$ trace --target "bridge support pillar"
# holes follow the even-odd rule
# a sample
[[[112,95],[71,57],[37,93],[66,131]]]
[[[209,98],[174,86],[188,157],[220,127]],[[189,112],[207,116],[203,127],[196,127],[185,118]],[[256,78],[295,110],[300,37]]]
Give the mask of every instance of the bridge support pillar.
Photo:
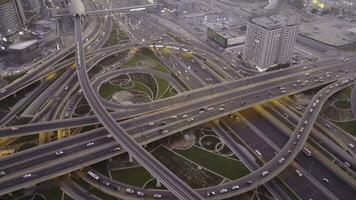
[[[66,129],[59,129],[57,132],[57,136],[58,140],[63,138],[66,137]]]
[[[157,179],[156,180],[156,186],[157,188],[162,186],[160,181]]]
[[[129,162],[133,162],[134,159],[133,158],[130,153],[129,156]]]
[[[51,133],[53,132],[40,132],[39,135],[39,143],[40,145],[43,144],[50,142],[51,138]]]

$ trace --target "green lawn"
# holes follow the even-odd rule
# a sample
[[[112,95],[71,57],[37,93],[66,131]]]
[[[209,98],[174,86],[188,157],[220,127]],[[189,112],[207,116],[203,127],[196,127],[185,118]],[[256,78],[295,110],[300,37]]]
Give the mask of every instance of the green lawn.
[[[129,89],[124,89],[118,85],[116,85],[112,84],[108,82],[103,84],[102,84],[99,90],[99,94],[104,98],[105,98],[109,97],[117,92],[126,90],[128,91],[133,90],[137,90],[142,92],[153,98],[153,95],[151,90],[146,85],[139,82],[135,82],[135,86]]]
[[[156,79],[158,86],[158,95],[156,96],[160,97],[165,93],[170,84],[169,83],[169,82],[162,78],[157,76],[154,76],[155,80]]]
[[[134,186],[141,187],[143,186],[145,182],[152,178],[149,172],[148,172],[142,167],[133,167],[135,168],[130,168],[119,170],[113,171],[111,172],[113,179],[129,184]]]
[[[351,108],[351,102],[349,101],[335,101],[334,105],[338,108],[341,109],[346,109]]]
[[[107,176],[109,175],[108,172],[107,165],[106,161],[102,161],[98,163],[97,163],[93,165],[92,164],[93,169],[94,169],[98,172],[102,174]]]
[[[161,99],[167,98],[173,96],[177,94],[176,90],[171,86],[169,86],[169,87],[166,91],[160,98]],[[171,89],[173,89],[173,93],[172,94]]]
[[[48,200],[61,200],[62,194],[62,192],[60,188],[56,187],[52,187],[46,190],[39,190],[35,192],[37,192],[43,194],[47,199]]]
[[[140,82],[135,82],[135,86],[131,89],[136,90],[137,90],[142,92],[149,96],[153,99],[154,98],[154,94],[153,94],[151,89],[146,85]]]
[[[341,128],[355,137],[356,135],[356,120],[352,121],[346,122],[333,122]]]
[[[243,163],[239,161],[223,157],[213,153],[204,150],[196,146],[193,146],[192,148],[185,150],[176,150],[176,152],[190,160],[202,166],[223,176],[230,179],[237,179],[250,173],[249,171]]]
[[[99,90],[99,94],[104,98],[106,98],[114,94],[115,93],[123,90],[123,88],[119,87],[121,86],[110,84],[112,83],[107,82],[107,83],[102,84]]]
[[[158,147],[152,154],[171,171],[173,172],[181,179],[193,188],[199,188],[217,185],[223,181],[224,179],[221,177],[204,169],[205,168],[199,168],[195,163],[181,157],[177,155],[163,146]]]
[[[110,34],[110,36],[104,45],[104,47],[112,46],[116,45],[125,40],[129,40],[129,38],[127,34],[119,28],[119,26],[115,23],[113,23],[112,30]]]

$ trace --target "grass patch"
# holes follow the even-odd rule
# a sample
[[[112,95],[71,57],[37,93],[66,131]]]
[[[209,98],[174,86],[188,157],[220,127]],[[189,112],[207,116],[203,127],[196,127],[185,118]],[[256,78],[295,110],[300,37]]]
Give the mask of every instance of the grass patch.
[[[334,105],[338,108],[341,109],[346,109],[351,108],[351,102],[349,101],[335,101]]]
[[[117,85],[114,85],[108,82],[107,82],[103,84],[102,84],[99,90],[99,94],[104,98],[106,98],[112,95],[117,92],[124,90],[124,89]]]
[[[153,77],[156,79],[158,86],[158,95],[156,96],[160,97],[165,93],[167,89],[170,85],[166,80],[160,77],[156,76]]]
[[[352,120],[354,121],[342,122],[334,122],[335,124],[341,128],[355,137],[356,135],[356,120]]]
[[[46,190],[41,190],[35,191],[39,193],[40,193],[46,197],[47,199],[48,200],[61,200],[62,198],[62,192],[60,188],[56,187],[52,187]]]
[[[171,86],[169,86],[169,87],[166,91],[160,98],[161,99],[167,98],[173,96],[177,94],[177,91]]]
[[[179,156],[175,154],[163,146],[159,146],[152,154],[171,171],[173,172],[181,179],[193,188],[199,188],[217,185],[223,181],[224,179],[221,177],[200,167],[194,163]]]
[[[122,91],[130,91],[135,90],[140,91],[153,98],[154,95],[153,95],[151,90],[146,85],[139,82],[135,82],[135,86],[129,89],[125,89],[119,86],[120,85],[115,85],[108,82],[102,85],[99,90],[99,94],[104,98],[105,98],[109,97],[117,92]]]
[[[93,169],[104,175],[109,176],[108,171],[107,165],[106,161],[102,161],[102,162],[97,163],[93,165],[92,164]]]
[[[148,172],[142,167],[132,167],[134,168],[129,168],[120,170],[112,171],[111,174],[114,180],[117,180],[134,186],[141,187],[143,186],[145,182],[152,178],[149,172]]]
[[[232,179],[232,180],[237,179],[250,173],[249,171],[243,163],[239,161],[223,157],[213,153],[204,150],[195,146],[194,146],[189,149],[183,150],[176,150],[176,152],[190,160],[198,164],[227,178]]]
[[[110,36],[104,45],[104,47],[113,46],[118,44],[124,41],[130,40],[127,34],[119,28],[119,26],[115,23],[113,23],[112,30],[110,34]]]

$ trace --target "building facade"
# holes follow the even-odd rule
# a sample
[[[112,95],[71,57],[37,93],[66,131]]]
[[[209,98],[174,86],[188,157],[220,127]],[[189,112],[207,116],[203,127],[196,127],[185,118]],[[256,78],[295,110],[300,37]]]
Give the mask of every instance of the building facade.
[[[207,39],[214,41],[217,44],[224,48],[226,48],[244,43],[245,38],[245,34],[244,33],[241,29],[240,27],[233,27],[221,24],[222,23],[216,24],[218,23],[207,23]]]
[[[20,15],[18,11],[16,1],[14,0],[0,0],[0,33],[4,35],[10,35],[17,32],[18,31],[22,28],[22,24]]]
[[[40,0],[21,0],[21,2],[25,12],[32,13],[36,13],[40,12],[41,9]]]
[[[254,67],[261,71],[264,71],[269,68],[279,64],[285,64],[289,62],[292,56],[297,34],[297,22],[296,18],[290,18],[285,16],[279,15],[274,15],[274,16],[258,18],[254,18],[249,21],[247,27],[247,32],[246,36],[244,53],[243,57],[246,62],[252,67]]]

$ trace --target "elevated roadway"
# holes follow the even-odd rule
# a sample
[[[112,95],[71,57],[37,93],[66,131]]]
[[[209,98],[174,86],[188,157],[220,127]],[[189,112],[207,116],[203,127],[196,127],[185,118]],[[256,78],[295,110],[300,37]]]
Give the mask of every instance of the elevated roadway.
[[[104,107],[101,102],[97,94],[93,89],[90,84],[85,65],[85,61],[82,42],[81,23],[80,15],[75,15],[75,34],[77,46],[77,60],[78,78],[88,103],[100,121],[109,133],[113,135],[114,139],[119,143],[144,167],[154,176],[160,181],[175,195],[180,199],[184,200],[199,199],[203,199],[200,195],[193,190],[185,183],[179,179],[176,175],[171,172],[140,145],[130,137],[122,127],[116,123],[116,121]]]

